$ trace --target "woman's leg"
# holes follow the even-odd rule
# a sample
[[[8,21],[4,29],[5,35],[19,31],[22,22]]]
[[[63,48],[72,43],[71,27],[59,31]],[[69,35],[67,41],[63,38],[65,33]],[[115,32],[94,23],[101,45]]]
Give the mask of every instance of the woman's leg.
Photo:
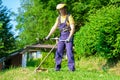
[[[71,42],[67,43],[64,44],[66,44],[66,48],[68,60],[68,66],[71,71],[74,71],[75,69],[75,64],[73,51],[73,43]]]
[[[56,67],[56,71],[59,71],[61,67],[61,63],[64,51],[65,45],[65,43],[60,41],[58,43],[56,54],[55,58],[56,64],[55,69]]]

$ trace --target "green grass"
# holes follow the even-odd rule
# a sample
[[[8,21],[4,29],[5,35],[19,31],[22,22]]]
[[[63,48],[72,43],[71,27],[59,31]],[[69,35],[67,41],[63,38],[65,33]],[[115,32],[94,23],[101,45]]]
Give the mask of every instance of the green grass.
[[[110,69],[104,70],[106,71],[102,70],[102,68],[105,63],[107,61],[102,58],[92,57],[88,57],[90,58],[82,58],[79,60],[76,59],[76,71],[74,72],[69,71],[67,65],[67,61],[65,60],[63,60],[61,71],[58,72],[54,71],[54,68],[52,66],[56,63],[53,63],[53,65],[49,64],[48,62],[50,60],[47,60],[44,64],[47,62],[48,63],[48,64],[45,65],[45,69],[46,67],[48,70],[48,72],[42,72],[34,73],[34,69],[37,67],[32,66],[34,67],[20,68],[22,67],[17,68],[13,68],[6,70],[0,72],[0,80],[120,80],[120,64],[118,64],[114,67]]]
[[[36,68],[30,67],[28,68],[17,68],[8,70],[1,72],[0,73],[0,80],[120,80],[120,76],[118,76],[116,75],[103,72],[95,71],[94,70],[92,71],[87,70],[83,69],[78,69],[74,72],[71,72],[66,69],[68,68],[63,68],[62,70],[58,72],[54,71],[54,69],[52,68],[48,68],[48,72],[42,72],[34,73],[34,69]]]

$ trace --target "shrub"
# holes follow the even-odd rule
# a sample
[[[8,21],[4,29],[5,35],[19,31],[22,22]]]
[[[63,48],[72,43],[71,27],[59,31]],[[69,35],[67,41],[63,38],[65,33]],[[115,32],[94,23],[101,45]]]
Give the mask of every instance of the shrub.
[[[47,67],[51,68],[52,67],[53,68],[55,64],[54,61],[54,53],[51,53],[48,57],[43,63],[41,66],[42,67],[47,68]],[[47,54],[47,52],[42,52],[43,56],[42,54],[42,58],[36,59],[28,59],[27,67],[28,66],[30,66],[37,67],[45,57]]]
[[[86,56],[93,55],[97,53],[99,56],[99,54],[106,58],[108,58],[119,57],[120,49],[120,19],[119,20],[120,16],[120,8],[119,6],[111,5],[109,6],[107,6],[102,8],[98,10],[94,13],[89,15],[88,20],[88,22],[86,22],[85,26],[81,27],[81,28],[75,35],[75,51],[81,55],[82,57],[82,55]]]

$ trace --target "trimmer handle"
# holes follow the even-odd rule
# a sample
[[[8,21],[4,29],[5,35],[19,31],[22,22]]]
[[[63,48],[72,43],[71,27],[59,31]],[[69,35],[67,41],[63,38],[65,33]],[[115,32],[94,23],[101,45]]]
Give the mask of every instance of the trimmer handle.
[[[67,42],[67,40],[61,40],[57,37],[55,38],[50,38],[51,40],[55,40],[63,42]]]
[[[52,40],[59,40],[59,38],[57,37],[55,38],[49,38]]]

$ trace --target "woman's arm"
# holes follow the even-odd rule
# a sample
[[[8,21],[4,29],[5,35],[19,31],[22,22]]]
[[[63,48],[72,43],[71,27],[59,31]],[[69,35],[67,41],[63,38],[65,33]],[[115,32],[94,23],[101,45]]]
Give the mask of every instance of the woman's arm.
[[[47,39],[54,33],[58,26],[58,18],[57,18],[55,23],[51,29],[47,37],[45,38]]]
[[[70,29],[71,27],[70,33],[68,39],[69,41],[73,35],[75,31],[75,27],[74,24],[70,24]]]
[[[70,33],[68,39],[69,41],[71,39],[75,31],[75,23],[73,18],[71,14],[68,19],[69,20],[70,28],[71,28]]]

